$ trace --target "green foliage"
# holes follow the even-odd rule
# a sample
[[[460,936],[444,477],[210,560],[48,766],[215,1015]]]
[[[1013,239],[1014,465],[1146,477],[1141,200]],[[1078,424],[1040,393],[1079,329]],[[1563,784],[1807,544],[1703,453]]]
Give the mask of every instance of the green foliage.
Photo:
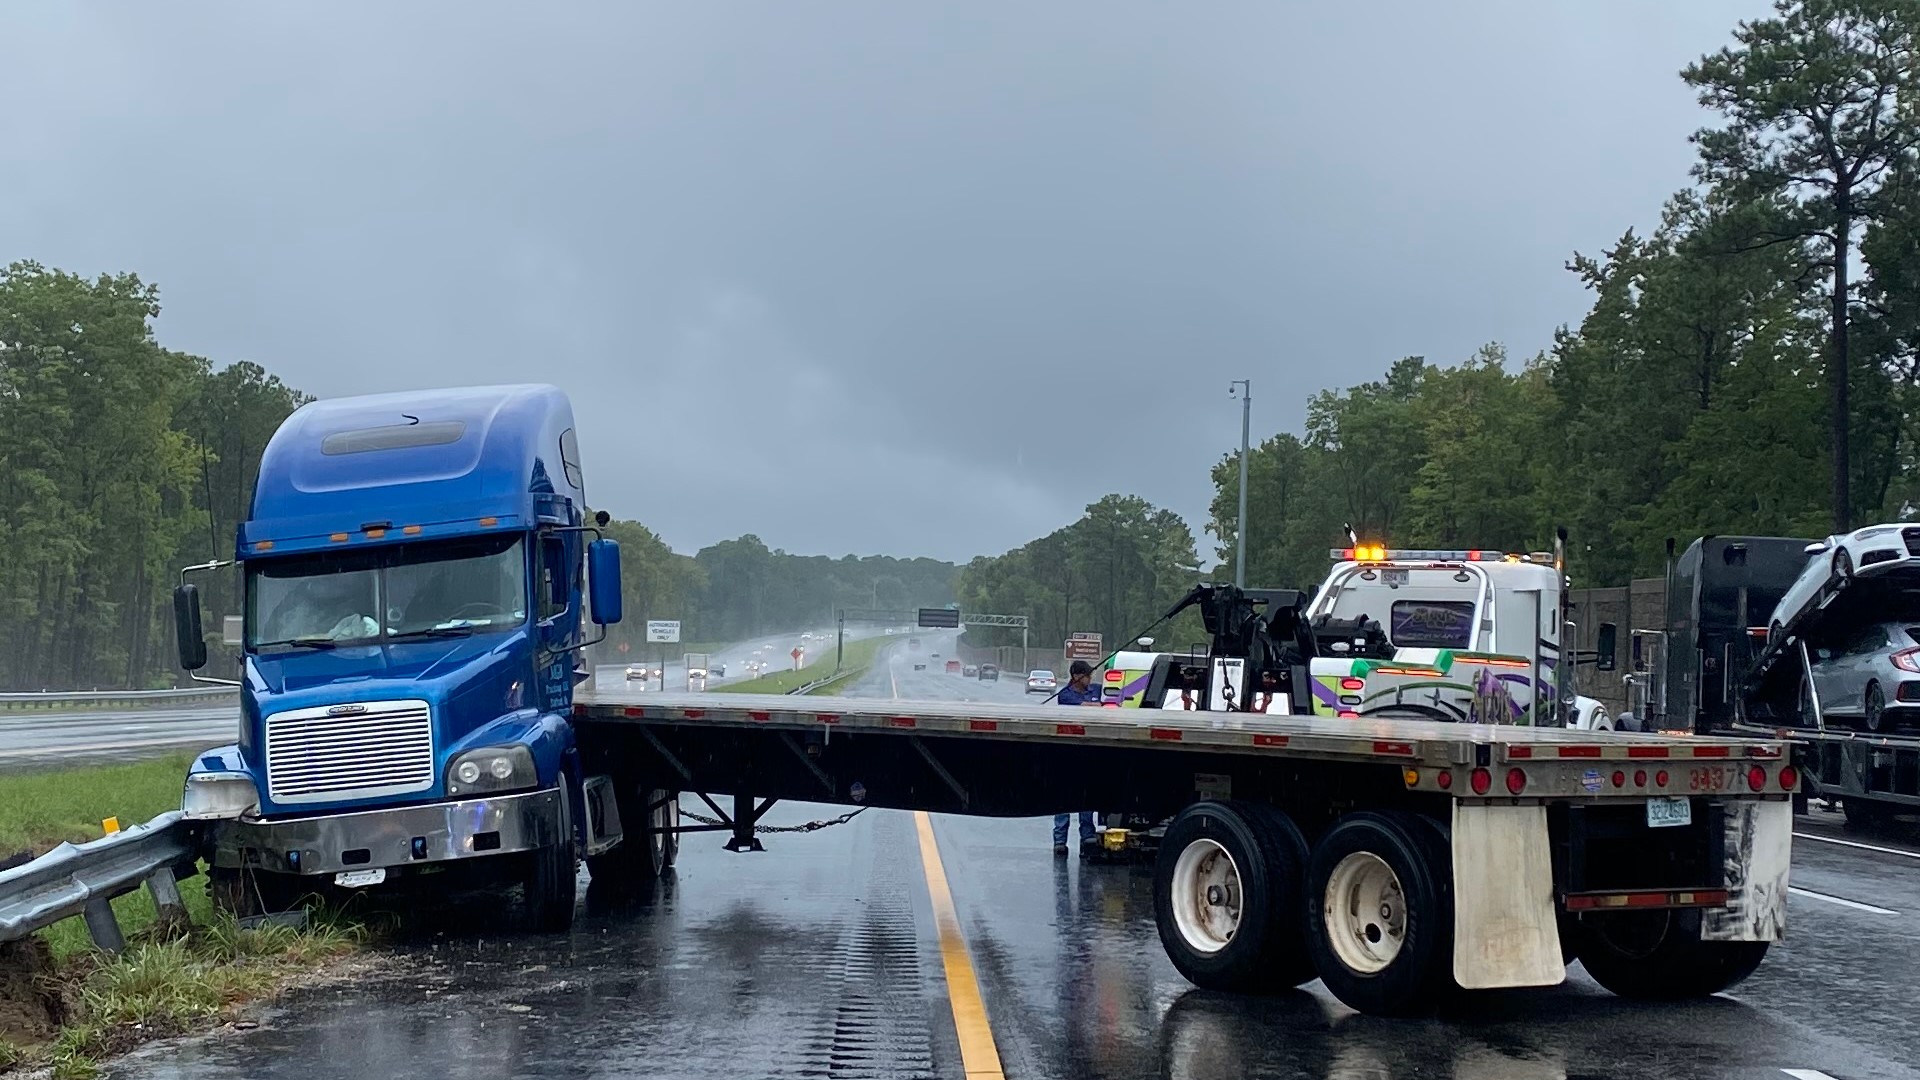
[[[1113,494],[1088,506],[1079,521],[1000,556],[976,558],[961,570],[955,591],[963,611],[1030,616],[1030,644],[1037,649],[1058,650],[1069,632],[1099,632],[1109,650],[1124,647],[1131,635],[1141,632],[1202,577],[1191,531],[1179,516],[1134,496]],[[1153,634],[1163,645],[1185,645],[1199,640],[1197,620],[1187,617]],[[1017,645],[1022,641],[1017,630],[971,628],[965,641],[976,646]]]
[[[24,850],[42,851],[64,841],[82,842],[102,836],[101,818],[110,815],[119,817],[123,828],[149,820],[160,813],[180,808],[183,779],[191,759],[191,754],[172,754],[136,763],[0,774],[0,857]]]

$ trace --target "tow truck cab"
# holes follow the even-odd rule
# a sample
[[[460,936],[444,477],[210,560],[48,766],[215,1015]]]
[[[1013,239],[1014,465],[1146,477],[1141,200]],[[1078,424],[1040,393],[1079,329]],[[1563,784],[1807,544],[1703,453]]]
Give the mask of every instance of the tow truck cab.
[[[1600,701],[1574,694],[1574,665],[1561,649],[1566,581],[1554,553],[1513,554],[1483,550],[1399,550],[1373,544],[1330,550],[1334,566],[1306,612],[1322,653],[1310,662],[1315,714],[1346,717],[1381,716],[1611,730],[1613,721]]]
[[[187,776],[182,809],[207,827],[214,884],[241,908],[276,910],[315,887],[393,883],[455,868],[482,883],[524,881],[535,922],[551,927],[571,920],[576,850],[591,854],[619,843],[619,825],[604,778],[582,777],[570,713],[589,626],[621,619],[619,552],[588,520],[571,404],[558,388],[537,385],[472,388],[336,399],[307,404],[285,420],[265,449],[248,518],[238,527],[234,559],[189,568],[174,598],[182,667],[195,672],[208,662],[197,588],[187,577],[237,564],[244,599],[237,644],[241,711],[238,743],[200,754]]]

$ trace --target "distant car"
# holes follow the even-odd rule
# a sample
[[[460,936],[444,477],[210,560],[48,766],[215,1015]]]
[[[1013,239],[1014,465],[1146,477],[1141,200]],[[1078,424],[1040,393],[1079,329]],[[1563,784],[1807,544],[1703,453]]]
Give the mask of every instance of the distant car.
[[[916,662],[913,666],[913,670],[918,671],[925,671],[927,666],[925,662]]]
[[[629,681],[638,679],[643,681],[649,677],[648,671],[643,665],[628,665],[625,670],[625,679]]]
[[[1037,669],[1030,672],[1027,679],[1026,688],[1026,693],[1045,693],[1050,694],[1057,689],[1057,680],[1054,672],[1042,669]]]
[[[964,677],[976,677],[978,670],[976,666],[970,664],[964,666],[962,673]]]
[[[945,665],[946,673],[957,674],[962,674],[962,664],[956,660],[948,660]]]
[[[1831,645],[1809,649],[1813,682],[1823,719],[1860,721],[1872,733],[1895,729],[1903,720],[1920,713],[1920,626],[1909,620],[1873,624],[1850,632]],[[1813,718],[1803,695],[1803,720],[1811,725]]]
[[[711,669],[711,674],[715,677],[726,677],[726,665],[723,663],[717,663],[712,665]]]
[[[940,659],[941,654],[937,652],[933,652],[929,654],[930,658],[936,660]]]
[[[998,681],[999,670],[996,665],[988,664],[982,664],[978,669],[977,676],[980,681]]]
[[[1768,629],[1769,641],[1778,639],[1784,627],[1805,611],[1817,605],[1830,588],[1857,578],[1876,577],[1898,569],[1920,567],[1920,526],[1892,524],[1865,527],[1843,535],[1834,535],[1807,547],[1808,562],[1801,575],[1775,605]]]

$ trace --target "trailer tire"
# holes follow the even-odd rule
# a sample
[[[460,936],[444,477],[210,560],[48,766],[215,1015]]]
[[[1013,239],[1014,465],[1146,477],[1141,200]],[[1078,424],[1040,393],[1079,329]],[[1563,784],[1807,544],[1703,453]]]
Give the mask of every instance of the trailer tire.
[[[1258,804],[1203,802],[1187,807],[1171,821],[1160,843],[1155,865],[1154,896],[1157,930],[1169,959],[1186,979],[1202,989],[1248,993],[1275,993],[1307,983],[1316,977],[1300,936],[1301,883],[1308,846],[1296,825],[1279,811]]]
[[[680,845],[680,834],[678,830],[681,822],[680,793],[675,791],[663,793],[669,801],[663,819],[665,827],[664,844],[664,869],[670,869],[675,866]]]
[[[531,929],[540,933],[563,933],[570,929],[573,921],[577,896],[577,863],[568,786],[563,776],[560,787],[559,842],[533,852],[524,881],[524,911]]]
[[[1769,942],[1716,942],[1699,940],[1699,912],[1672,909],[1581,917],[1578,952],[1582,965],[1596,982],[1619,997],[1644,1000],[1679,1000],[1710,996],[1739,984],[1756,970],[1767,952]]]
[[[1374,1015],[1403,1016],[1427,1012],[1452,984],[1453,925],[1450,852],[1440,825],[1405,814],[1361,812],[1343,818],[1320,839],[1308,864],[1306,901],[1307,945],[1319,974],[1334,997],[1356,1010]]]

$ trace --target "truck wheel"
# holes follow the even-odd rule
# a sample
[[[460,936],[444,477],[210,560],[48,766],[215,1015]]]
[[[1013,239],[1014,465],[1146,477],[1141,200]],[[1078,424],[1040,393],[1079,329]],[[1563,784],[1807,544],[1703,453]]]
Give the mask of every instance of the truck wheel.
[[[1320,976],[1334,996],[1357,1011],[1378,1015],[1411,1015],[1427,1010],[1451,983],[1453,936],[1450,857],[1438,828],[1405,815],[1362,812],[1343,818],[1321,840],[1310,859],[1307,875],[1307,945]]]
[[[629,783],[616,792],[624,836],[620,844],[608,851],[587,860],[590,875],[604,885],[645,886],[657,879],[671,863],[677,845],[665,826],[669,823],[677,824],[677,803],[648,810],[674,797],[660,789],[645,789]]]
[[[560,788],[559,842],[532,853],[530,866],[524,882],[525,910],[531,929],[541,933],[561,933],[571,928],[575,910],[577,866],[567,784],[563,777]]]
[[[661,792],[662,797],[668,800],[662,816],[664,849],[663,869],[671,868],[677,863],[677,855],[680,848],[680,834],[677,830],[680,824],[681,816],[679,798],[680,792]]]
[[[247,918],[290,911],[315,892],[302,879],[289,875],[238,868],[210,867],[208,871],[208,890],[215,907],[238,918]]]
[[[1189,807],[1174,818],[1161,841],[1156,862],[1154,893],[1157,930],[1170,960],[1185,978],[1203,989],[1256,993],[1287,990],[1315,977],[1299,936],[1300,881],[1307,847],[1298,829],[1283,813],[1255,804],[1203,802]]]
[[[1699,940],[1700,917],[1698,912],[1666,910],[1583,916],[1579,923],[1578,957],[1590,976],[1606,989],[1620,997],[1649,1000],[1677,1000],[1709,996],[1735,986],[1754,972],[1766,954],[1768,942],[1712,942]]]

